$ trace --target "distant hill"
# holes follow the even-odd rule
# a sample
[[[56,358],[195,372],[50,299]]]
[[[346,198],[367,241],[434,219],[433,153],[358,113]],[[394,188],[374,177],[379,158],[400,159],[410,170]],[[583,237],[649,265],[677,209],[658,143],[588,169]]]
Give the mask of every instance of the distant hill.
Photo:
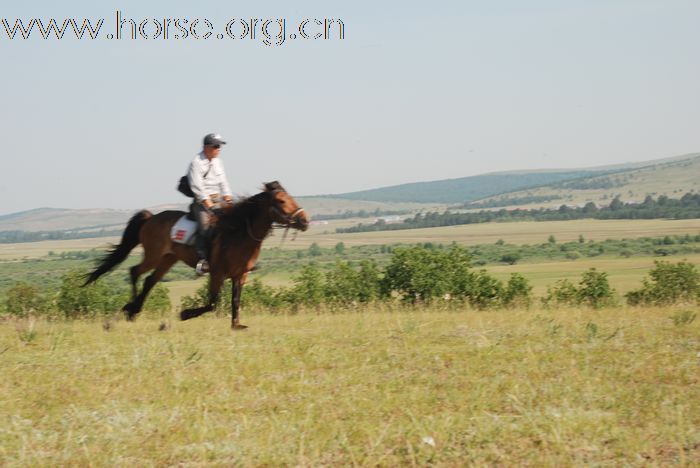
[[[567,171],[558,171],[497,173],[428,182],[418,182],[336,195],[331,196],[335,198],[353,200],[362,200],[386,202],[445,203],[451,204],[468,202],[510,191],[540,186],[583,177],[601,174],[603,171],[587,171],[583,170]]]
[[[96,229],[119,225],[123,225],[136,210],[90,209],[83,209],[79,210],[54,208],[39,208],[0,216],[0,231],[13,231],[17,230],[32,231],[83,229]]]
[[[87,209],[38,208],[30,210],[4,215],[0,215],[0,232],[7,231],[76,231],[80,232],[105,230],[110,231],[123,229],[128,220],[137,210],[121,210],[96,208]],[[297,197],[297,201],[314,217],[321,215],[335,215],[349,211],[354,212],[366,211],[367,212],[396,210],[409,211],[427,210],[442,211],[447,207],[442,204],[394,203],[338,199],[325,197]],[[166,210],[188,210],[187,203],[159,205],[148,209],[155,213]]]
[[[624,166],[605,173],[563,181],[525,190],[517,190],[478,200],[470,206],[476,208],[480,206],[491,207],[517,207],[529,208],[541,206],[582,205],[588,202],[593,202],[600,206],[608,205],[615,196],[619,196],[625,202],[642,202],[647,195],[653,196],[664,195],[674,198],[688,192],[700,192],[700,152],[673,158],[651,162],[653,164]]]
[[[700,153],[653,160],[577,169],[512,170],[460,178],[423,182],[410,183],[361,191],[332,195],[328,196],[341,199],[388,202],[443,203],[450,204],[467,203],[479,200],[484,200],[497,195],[527,190],[545,186],[550,187],[566,181],[592,178],[614,173],[620,173],[646,167],[677,163],[698,157]]]
[[[309,197],[299,197],[299,201],[311,215],[333,215],[346,212],[399,211],[442,211],[449,205],[479,202],[489,207],[523,206],[527,207],[585,203],[590,200],[606,206],[616,194],[626,201],[642,201],[647,193],[654,196],[664,194],[671,196],[700,189],[700,152],[658,160],[580,169],[560,170],[509,171],[438,181],[411,183],[343,194]],[[39,208],[0,216],[0,231],[106,231],[122,229],[129,218],[136,210]],[[148,208],[156,213],[166,209],[187,209],[187,203],[175,203]]]

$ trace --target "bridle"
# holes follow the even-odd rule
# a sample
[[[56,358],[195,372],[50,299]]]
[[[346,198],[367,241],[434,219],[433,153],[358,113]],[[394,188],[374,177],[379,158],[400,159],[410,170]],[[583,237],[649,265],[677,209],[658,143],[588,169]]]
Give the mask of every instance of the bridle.
[[[284,241],[290,228],[294,227],[294,223],[296,222],[299,215],[306,211],[300,207],[292,213],[288,215],[282,211],[274,197],[280,190],[274,190],[269,192],[272,198],[272,202],[269,211],[271,219],[273,220],[272,229],[286,229],[282,240]],[[253,233],[249,221],[246,219],[246,226],[248,235],[254,240],[261,243],[267,235],[267,233],[261,238],[256,237]]]

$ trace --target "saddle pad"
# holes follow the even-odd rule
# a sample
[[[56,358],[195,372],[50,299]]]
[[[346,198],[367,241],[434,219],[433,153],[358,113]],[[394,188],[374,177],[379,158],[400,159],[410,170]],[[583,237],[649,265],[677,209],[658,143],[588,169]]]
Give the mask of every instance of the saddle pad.
[[[175,224],[171,229],[170,235],[172,242],[189,245],[194,245],[195,235],[197,231],[197,223],[188,219],[186,215],[183,215]]]

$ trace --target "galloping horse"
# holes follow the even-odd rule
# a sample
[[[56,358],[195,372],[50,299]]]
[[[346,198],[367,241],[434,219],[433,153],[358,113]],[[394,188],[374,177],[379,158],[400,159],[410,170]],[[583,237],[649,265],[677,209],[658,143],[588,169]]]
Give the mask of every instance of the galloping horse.
[[[309,227],[309,219],[305,212],[277,181],[265,185],[262,192],[222,209],[219,215],[211,237],[209,303],[202,307],[183,310],[180,315],[181,321],[193,318],[213,310],[218,299],[220,290],[225,279],[230,278],[233,284],[232,299],[232,329],[247,328],[240,324],[238,315],[241,291],[249,271],[253,269],[260,252],[263,241],[272,229],[274,223],[304,231]],[[123,307],[128,320],[133,320],[141,310],[149,292],[179,259],[193,268],[198,260],[194,247],[173,242],[170,236],[171,228],[186,213],[181,211],[165,211],[154,215],[145,209],[133,216],[128,223],[120,242],[101,259],[96,269],[88,275],[85,284],[90,284],[125,260],[131,251],[139,244],[143,245],[144,255],[141,263],[131,268],[132,300]],[[137,283],[140,276],[154,269],[153,273],[146,278],[141,292],[137,294]]]

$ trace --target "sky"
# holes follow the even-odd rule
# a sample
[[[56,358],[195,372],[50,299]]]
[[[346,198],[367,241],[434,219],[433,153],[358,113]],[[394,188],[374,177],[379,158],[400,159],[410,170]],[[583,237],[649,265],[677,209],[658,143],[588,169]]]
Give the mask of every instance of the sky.
[[[81,208],[136,208],[186,201],[174,188],[208,132],[219,132],[229,142],[221,156],[235,194],[255,194],[264,181],[279,180],[292,195],[332,194],[410,182],[455,178],[503,170],[581,167],[648,160],[700,151],[700,43],[697,26],[700,4],[697,0],[517,0],[418,2],[395,1],[193,2],[179,0],[142,2],[124,1],[21,2],[0,6],[0,18],[12,26],[17,18],[30,19],[105,19],[98,39],[75,39],[70,29],[62,39],[43,39],[35,29],[29,39],[10,39],[0,23],[0,155],[3,167],[0,179],[0,215],[40,207]],[[209,20],[214,35],[204,40],[207,28],[195,29],[200,39],[155,38],[153,21],[146,23],[145,38],[108,39],[106,35],[115,30],[116,12],[135,21],[173,19]],[[341,19],[346,30],[342,41],[334,28],[330,39],[300,39],[297,26],[306,19]],[[256,38],[215,38],[231,19],[259,19]],[[259,29],[263,19],[285,19],[285,43],[266,46]],[[237,37],[245,32],[238,21],[230,30]],[[318,31],[313,20],[305,31]]]

